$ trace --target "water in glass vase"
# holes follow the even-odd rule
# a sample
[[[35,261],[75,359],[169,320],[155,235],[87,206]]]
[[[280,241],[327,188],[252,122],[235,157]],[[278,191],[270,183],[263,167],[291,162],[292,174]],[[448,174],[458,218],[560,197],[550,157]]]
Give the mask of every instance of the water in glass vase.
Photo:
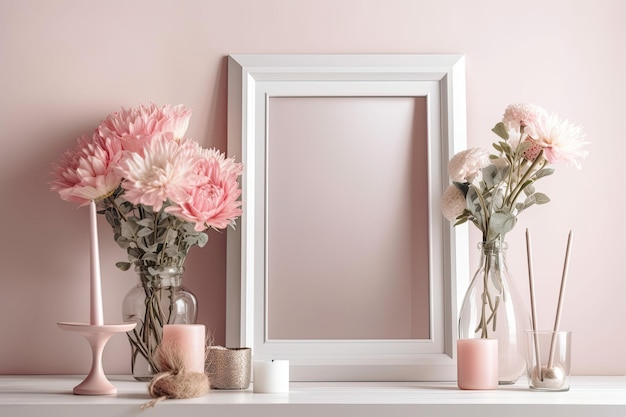
[[[192,324],[196,322],[197,314],[197,298],[181,286],[183,268],[176,266],[168,266],[157,268],[144,268],[138,269],[139,283],[128,292],[124,298],[122,305],[123,321],[128,322],[136,322],[137,325],[133,331],[127,333],[131,348],[131,370],[134,378],[140,381],[149,381],[159,370],[153,360],[154,353],[157,347],[161,343],[164,324]]]

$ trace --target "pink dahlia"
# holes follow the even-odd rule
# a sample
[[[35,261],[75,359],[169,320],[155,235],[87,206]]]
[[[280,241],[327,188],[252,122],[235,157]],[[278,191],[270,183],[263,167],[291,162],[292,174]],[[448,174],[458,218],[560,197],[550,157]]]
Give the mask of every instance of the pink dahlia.
[[[458,182],[471,182],[481,170],[490,164],[489,153],[485,150],[481,148],[471,148],[460,152],[455,155],[450,159],[448,167],[448,172],[452,180]]]
[[[194,224],[195,231],[202,231],[210,227],[216,229],[222,229],[234,223],[235,218],[242,214],[241,203],[238,199],[241,193],[238,182],[238,178],[243,170],[243,166],[235,162],[233,158],[225,158],[224,154],[214,149],[199,149],[200,159],[195,168],[195,173],[199,181],[188,190],[188,199],[180,204],[168,207],[164,210]]]
[[[116,169],[122,153],[121,143],[115,138],[103,138],[95,134],[91,137],[84,135],[79,138],[74,149],[65,151],[61,156],[60,164],[53,164],[53,169],[51,173],[55,179],[50,183],[53,191],[57,191],[63,200],[79,203],[81,206],[86,205],[92,200],[98,200],[107,196],[114,192],[121,182],[121,177]]]
[[[186,145],[186,141],[180,142],[174,139],[171,133],[157,135],[144,149],[143,154],[129,152],[125,152],[125,158],[120,164],[120,173],[124,179],[122,186],[125,190],[124,198],[134,204],[140,204],[152,206],[154,211],[159,211],[168,199],[175,204],[180,204],[188,198],[187,189],[196,183],[194,168],[198,159],[192,148]]]
[[[519,133],[521,126],[524,126],[524,132],[532,137],[535,137],[536,127],[537,124],[541,118],[547,115],[547,112],[542,108],[534,104],[516,103],[508,106],[505,110],[502,121],[504,124],[507,130],[512,130]]]
[[[548,162],[552,164],[562,162],[569,164],[574,164],[577,168],[581,169],[580,159],[584,159],[588,153],[583,147],[589,142],[583,141],[585,137],[582,126],[572,124],[568,120],[562,119],[557,114],[553,114],[548,116],[543,117],[537,125],[536,135],[534,137],[538,145],[543,148],[544,155]]]
[[[464,196],[461,190],[455,185],[451,183],[445,191],[442,197],[442,212],[445,218],[451,221],[455,219],[460,215],[461,215],[466,207],[466,201]]]
[[[158,134],[167,133],[172,133],[175,139],[183,138],[187,130],[192,111],[183,105],[172,106],[168,105],[160,107],[152,103],[147,106],[142,105],[134,109],[123,109],[119,112],[115,112],[108,115],[97,128],[97,132],[104,137],[114,137],[120,139],[124,150],[141,153],[143,148]]]

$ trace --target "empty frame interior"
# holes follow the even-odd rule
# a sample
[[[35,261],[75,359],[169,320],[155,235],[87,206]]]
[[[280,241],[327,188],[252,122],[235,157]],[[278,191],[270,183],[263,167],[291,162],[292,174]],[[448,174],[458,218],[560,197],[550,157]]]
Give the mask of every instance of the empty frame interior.
[[[430,334],[429,301],[427,168],[428,160],[426,97],[270,97],[268,103],[267,174],[267,336],[269,340],[312,339],[428,339]]]

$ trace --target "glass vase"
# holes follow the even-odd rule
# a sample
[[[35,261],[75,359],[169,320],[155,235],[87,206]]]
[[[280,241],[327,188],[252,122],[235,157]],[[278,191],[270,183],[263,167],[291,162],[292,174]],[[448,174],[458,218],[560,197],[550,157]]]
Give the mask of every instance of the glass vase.
[[[514,284],[506,262],[507,243],[499,241],[479,242],[480,261],[478,268],[465,295],[460,311],[459,322],[459,339],[485,338],[498,340],[498,381],[500,385],[513,384],[526,372],[524,339],[526,330],[530,328],[530,318],[522,299]]]
[[[123,322],[137,322],[135,329],[127,333],[131,348],[131,369],[134,379],[141,381],[150,381],[154,375],[159,371],[153,360],[154,353],[157,347],[161,343],[164,324],[195,324],[197,316],[197,301],[196,296],[181,286],[183,269],[179,266],[164,266],[162,267],[147,267],[137,268],[139,283],[125,295],[122,305]]]

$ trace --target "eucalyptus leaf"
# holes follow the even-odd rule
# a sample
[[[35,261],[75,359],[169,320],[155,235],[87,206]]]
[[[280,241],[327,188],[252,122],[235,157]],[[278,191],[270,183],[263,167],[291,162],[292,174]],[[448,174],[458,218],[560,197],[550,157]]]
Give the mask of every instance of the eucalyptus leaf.
[[[523,188],[523,191],[526,196],[529,196],[535,193],[535,187],[531,184],[530,184]]]
[[[468,217],[466,216],[459,216],[459,217],[455,223],[454,226],[457,226],[466,223],[468,221]]]
[[[158,259],[156,254],[154,253],[144,253],[141,257],[140,259],[145,262],[147,261],[156,262],[157,260]]]
[[[113,226],[117,224],[116,219],[113,212],[111,210],[107,210],[104,214],[106,220],[109,224]]]
[[[163,252],[166,256],[173,257],[177,257],[179,254],[178,248],[173,246],[168,246]]]
[[[498,234],[504,235],[513,229],[517,221],[517,217],[508,212],[502,211],[497,212],[493,213],[490,219],[489,226],[490,230]]]
[[[507,156],[512,154],[513,152],[513,151],[509,143],[501,141],[500,144],[500,145],[503,150],[503,151]]]
[[[116,267],[123,271],[126,271],[130,269],[131,263],[127,262],[116,262]]]
[[[154,219],[147,217],[149,218],[144,218],[137,221],[136,223],[140,226],[149,227],[149,228],[153,228],[154,224]]]
[[[520,154],[525,152],[533,146],[533,144],[532,143],[528,141],[524,141],[518,145],[517,152],[520,153]]]
[[[139,229],[137,233],[137,236],[140,237],[145,237],[150,235],[153,233],[153,229],[152,229],[148,227],[144,227],[140,229]]]
[[[198,241],[197,245],[201,248],[205,246],[208,242],[209,239],[208,234],[204,233],[200,233],[198,236]]]
[[[488,166],[482,169],[482,171],[483,181],[487,188],[491,188],[497,183],[496,178],[498,174],[498,170],[495,165],[488,165]]]
[[[539,170],[534,174],[535,179],[537,179],[551,175],[555,172],[555,169],[551,168],[543,168]]]
[[[161,245],[159,243],[155,243],[155,244],[150,245],[145,248],[146,252],[157,253]]]
[[[549,197],[545,194],[541,193],[534,193],[533,196],[536,204],[545,204],[551,201]]]
[[[498,122],[492,129],[493,132],[503,139],[508,140],[509,136],[508,132],[503,122]]]
[[[503,207],[504,203],[504,198],[505,198],[504,194],[504,190],[500,188],[496,190],[495,194],[493,196],[492,203],[492,207],[496,208],[500,208]]]

